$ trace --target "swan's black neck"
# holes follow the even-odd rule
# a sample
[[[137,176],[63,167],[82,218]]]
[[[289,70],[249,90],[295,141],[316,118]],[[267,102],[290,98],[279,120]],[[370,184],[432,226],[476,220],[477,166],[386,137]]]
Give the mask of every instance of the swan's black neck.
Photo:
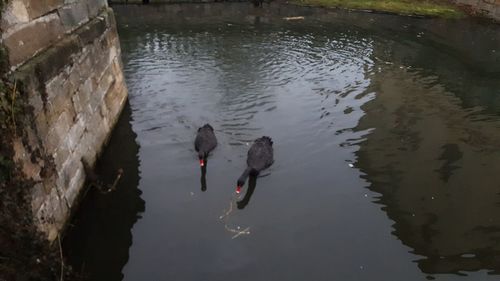
[[[244,185],[246,180],[252,171],[252,168],[249,167],[248,166],[239,178],[237,182],[238,186],[242,186]]]

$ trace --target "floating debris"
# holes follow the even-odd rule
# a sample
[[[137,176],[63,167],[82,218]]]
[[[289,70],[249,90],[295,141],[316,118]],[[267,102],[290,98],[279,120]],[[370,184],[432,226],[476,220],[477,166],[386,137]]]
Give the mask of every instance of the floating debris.
[[[477,256],[474,254],[470,253],[467,253],[463,254],[459,257],[466,258],[474,258]]]
[[[284,17],[283,19],[288,21],[295,20],[303,20],[306,18],[303,16],[297,16],[293,17]]]
[[[241,235],[246,235],[250,234],[250,230],[249,232],[250,227],[248,227],[242,231],[237,231],[239,232],[235,234],[231,239],[234,239],[240,236]]]
[[[353,168],[355,166],[351,163],[350,163],[347,165],[351,168]]]
[[[240,226],[236,226],[236,228],[233,228],[228,225],[229,216],[232,212],[234,203],[237,198],[238,197],[234,196],[231,199],[229,208],[224,214],[219,217],[220,220],[224,219],[224,226],[227,231],[235,234],[230,238],[234,239],[242,235],[249,235],[250,233],[250,227],[246,227],[245,229],[241,230],[240,231],[241,227]]]

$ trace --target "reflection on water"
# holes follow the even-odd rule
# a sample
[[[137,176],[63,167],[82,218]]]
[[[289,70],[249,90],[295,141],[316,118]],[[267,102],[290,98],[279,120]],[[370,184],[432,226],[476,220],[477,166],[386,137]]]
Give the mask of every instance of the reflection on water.
[[[145,202],[140,198],[141,192],[137,189],[139,182],[139,162],[137,157],[139,148],[135,140],[136,136],[130,125],[131,113],[129,105],[127,104],[116,126],[108,146],[97,164],[97,171],[105,183],[113,183],[117,170],[121,168],[124,172],[115,190],[111,193],[103,194],[94,189],[89,191],[77,214],[68,231],[68,235],[64,242],[65,252],[74,271],[91,280],[123,280],[122,268],[129,260],[129,248],[132,243],[131,229],[145,208]]]
[[[419,269],[428,273],[456,273],[486,269],[498,275],[500,260],[500,218],[496,215],[500,210],[500,187],[498,171],[498,162],[500,158],[500,119],[482,114],[480,108],[463,109],[461,100],[435,83],[436,78],[421,76],[418,71],[413,72],[386,66],[379,74],[375,75],[372,85],[378,93],[377,98],[363,106],[366,115],[361,118],[358,129],[370,128],[374,129],[359,146],[357,165],[371,184],[369,188],[381,194],[379,200],[394,223],[394,234],[404,243],[414,249],[414,253],[424,257],[418,260]]]
[[[207,189],[206,177],[208,161],[206,159],[204,165],[204,166],[201,167],[201,180],[200,178],[201,186],[201,191],[206,191]]]
[[[109,259],[120,258],[113,269],[95,261],[89,270],[95,275],[107,275],[110,280],[162,280],[424,280],[496,280],[500,271],[500,189],[498,167],[500,152],[500,37],[496,27],[465,21],[451,22],[366,14],[336,12],[299,22],[287,22],[280,19],[289,8],[279,6],[255,16],[236,12],[247,4],[230,4],[222,6],[194,6],[217,15],[204,22],[200,15],[190,18],[176,10],[183,20],[161,19],[161,6],[146,7],[150,19],[133,10],[139,20],[117,6],[124,61],[133,119],[131,123],[140,144],[139,157],[141,179],[129,180],[135,195],[123,199],[119,206],[135,206],[123,212],[123,228],[108,229],[101,225],[100,234],[126,237],[119,250],[107,248],[101,236],[78,237],[101,247],[78,251],[81,260],[95,260],[99,252]],[[235,181],[244,168],[248,147],[254,139],[263,135],[273,136],[276,161],[266,177],[250,180],[248,189],[229,216],[232,225],[251,229],[251,233],[233,239],[219,219],[232,197]],[[199,170],[193,145],[196,128],[205,123],[214,125],[219,144],[209,158],[210,168]],[[144,211],[144,203],[137,192],[137,184],[149,208],[136,223],[137,214]],[[93,225],[89,222],[84,228],[97,231],[99,224]],[[232,18],[218,16],[227,11],[235,13]],[[110,207],[91,214],[110,213]]]

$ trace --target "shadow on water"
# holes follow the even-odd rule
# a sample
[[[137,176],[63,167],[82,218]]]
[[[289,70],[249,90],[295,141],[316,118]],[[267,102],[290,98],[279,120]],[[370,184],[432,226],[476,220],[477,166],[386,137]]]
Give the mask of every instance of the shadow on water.
[[[94,189],[89,191],[73,221],[64,242],[65,254],[75,272],[90,280],[102,280],[110,281],[123,279],[122,269],[129,259],[129,248],[132,244],[132,237],[131,230],[133,226],[140,217],[140,213],[145,212],[145,203],[141,198],[141,192],[138,188],[140,178],[139,173],[138,145],[135,140],[136,136],[130,125],[131,117],[130,107],[128,102],[118,122],[108,145],[97,164],[97,173],[102,176],[103,183],[113,183],[113,178],[119,168],[123,169],[124,173],[114,192],[103,194]]]

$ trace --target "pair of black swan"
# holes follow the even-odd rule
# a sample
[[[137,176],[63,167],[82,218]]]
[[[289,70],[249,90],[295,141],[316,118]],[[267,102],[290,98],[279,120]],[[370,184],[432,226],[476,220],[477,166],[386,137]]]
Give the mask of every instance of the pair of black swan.
[[[257,177],[259,173],[272,165],[274,161],[273,156],[273,142],[271,138],[264,135],[263,137],[256,139],[250,148],[247,155],[247,167],[240,177],[238,178],[237,183],[236,193],[240,193],[242,187],[249,176],[253,177]],[[195,141],[195,149],[198,153],[198,156],[202,170],[202,191],[204,187],[204,178],[203,176],[206,171],[207,158],[209,154],[217,145],[217,139],[216,139],[213,127],[206,123],[203,127],[199,128]]]

